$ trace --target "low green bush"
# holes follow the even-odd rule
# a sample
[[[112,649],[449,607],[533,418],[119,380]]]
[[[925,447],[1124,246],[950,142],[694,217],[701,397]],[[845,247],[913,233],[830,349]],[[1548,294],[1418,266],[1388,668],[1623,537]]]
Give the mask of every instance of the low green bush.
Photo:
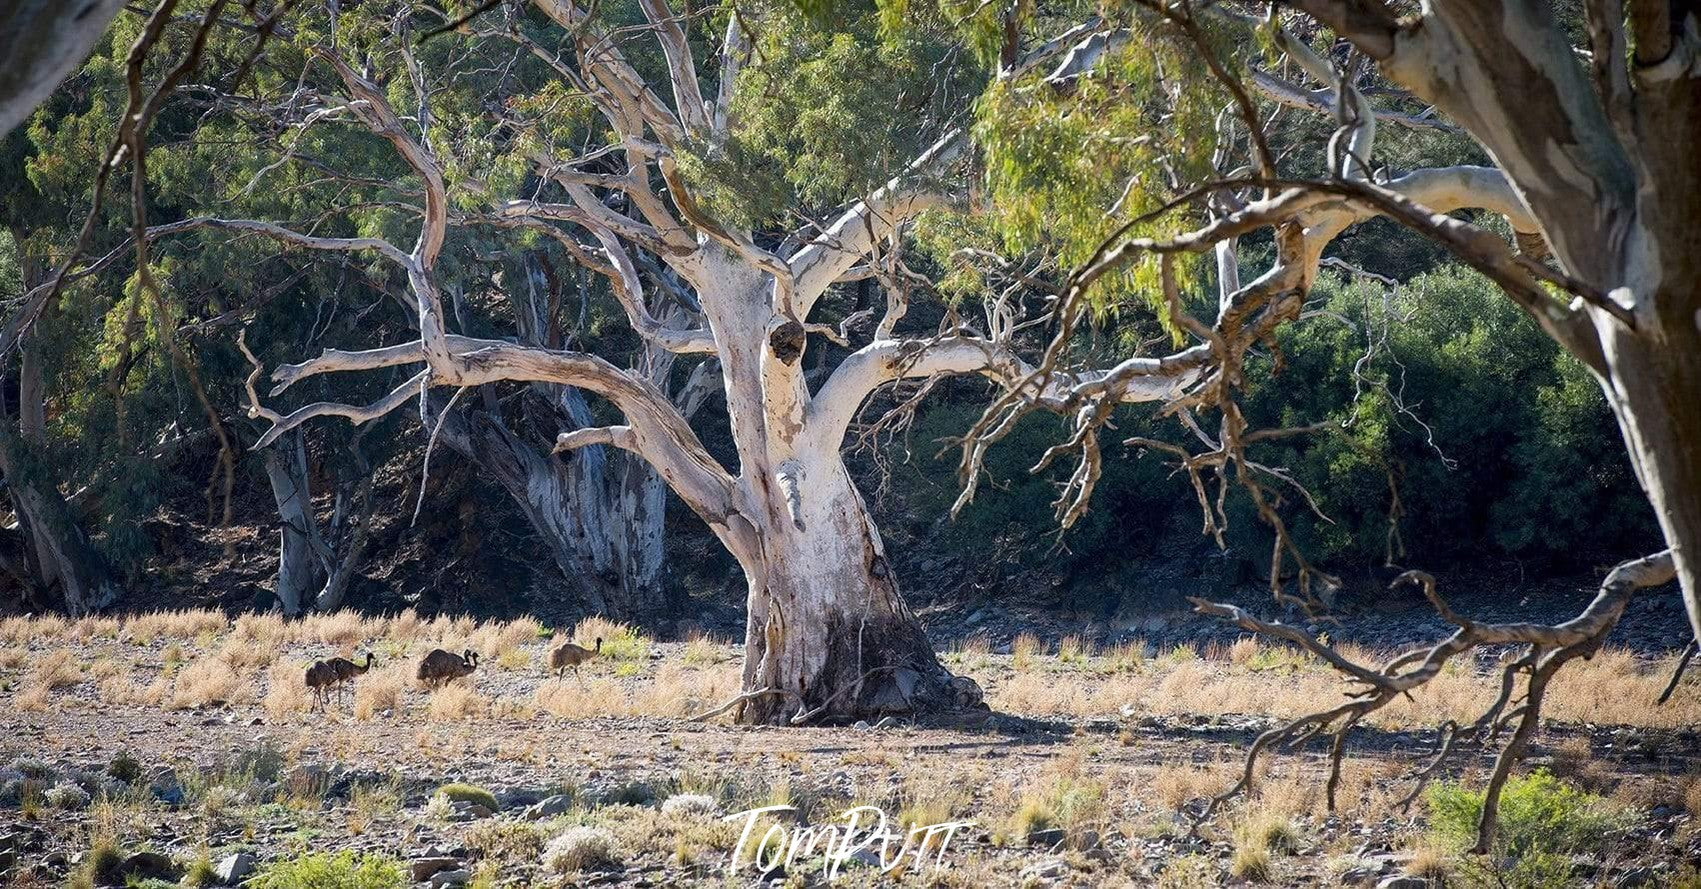
[[[1508,779],[1501,795],[1495,846],[1499,855],[1522,859],[1532,854],[1551,853],[1566,854],[1600,851],[1635,822],[1635,814],[1578,788],[1541,769],[1529,775]],[[1439,843],[1457,849],[1465,849],[1474,843],[1485,794],[1451,782],[1432,786],[1426,794],[1430,815],[1430,829]]]
[[[262,867],[245,885],[251,889],[401,889],[409,884],[407,874],[400,860],[377,854],[356,854],[350,850],[337,853],[315,853],[278,861]]]
[[[499,811],[501,807],[492,793],[488,790],[478,786],[461,783],[452,783],[441,786],[436,794],[452,802],[465,802],[479,805],[492,812]]]

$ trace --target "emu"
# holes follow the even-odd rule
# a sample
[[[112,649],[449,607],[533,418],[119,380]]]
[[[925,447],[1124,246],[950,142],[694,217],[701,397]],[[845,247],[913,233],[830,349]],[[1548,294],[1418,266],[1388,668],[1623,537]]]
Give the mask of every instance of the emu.
[[[441,649],[434,649],[421,660],[417,673],[417,680],[423,684],[439,686],[449,681],[472,673],[478,665],[478,653],[467,648],[462,655],[456,655]]]
[[[322,710],[328,698],[330,688],[338,681],[336,672],[332,666],[324,661],[317,661],[307,668],[305,675],[305,684],[313,692],[316,708]]]
[[[580,664],[600,654],[603,642],[599,636],[595,641],[595,649],[589,649],[567,642],[556,648],[550,653],[550,666],[557,671],[558,678],[563,678],[566,667],[572,667],[582,683],[582,676],[579,671]]]
[[[356,676],[364,674],[369,671],[375,661],[375,656],[368,650],[364,664],[357,664],[347,658],[337,657],[324,662],[334,673],[333,687],[340,691]]]

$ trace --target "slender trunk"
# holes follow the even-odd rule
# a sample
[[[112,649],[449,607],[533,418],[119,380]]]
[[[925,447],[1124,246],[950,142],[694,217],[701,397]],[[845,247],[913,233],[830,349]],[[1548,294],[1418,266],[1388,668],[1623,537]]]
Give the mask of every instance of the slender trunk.
[[[279,564],[275,592],[285,616],[296,616],[302,612],[304,605],[311,604],[322,575],[321,566],[314,544],[317,524],[313,514],[305,462],[305,452],[299,433],[289,433],[278,445],[263,452],[265,468],[274,495],[280,522]]]
[[[314,599],[314,607],[320,611],[333,611],[342,606],[349,585],[364,560],[365,552],[370,539],[372,476],[369,468],[363,465],[363,476],[358,482],[352,505],[353,513],[347,522],[353,526],[348,533],[348,542],[341,556],[330,571],[323,587]]]

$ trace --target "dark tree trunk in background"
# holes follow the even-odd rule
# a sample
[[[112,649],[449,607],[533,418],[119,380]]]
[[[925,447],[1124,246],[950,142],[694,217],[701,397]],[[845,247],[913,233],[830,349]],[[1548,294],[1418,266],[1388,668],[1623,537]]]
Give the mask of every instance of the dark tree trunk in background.
[[[42,576],[52,576],[60,591],[65,610],[75,617],[109,606],[118,600],[120,592],[98,552],[94,550],[58,488],[54,485],[38,457],[11,427],[8,419],[0,419],[0,468],[22,524],[26,525],[36,545]]]

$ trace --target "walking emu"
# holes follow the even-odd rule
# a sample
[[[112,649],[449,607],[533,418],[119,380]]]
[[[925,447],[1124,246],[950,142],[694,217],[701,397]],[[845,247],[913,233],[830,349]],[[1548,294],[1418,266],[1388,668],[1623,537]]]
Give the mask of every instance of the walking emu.
[[[305,684],[313,692],[316,708],[322,710],[327,700],[330,688],[338,681],[335,670],[325,661],[317,661],[307,668],[305,675]]]
[[[364,664],[357,664],[347,658],[337,657],[324,662],[332,671],[334,675],[332,686],[340,692],[355,676],[364,674],[370,670],[375,661],[373,653],[369,651]]]

